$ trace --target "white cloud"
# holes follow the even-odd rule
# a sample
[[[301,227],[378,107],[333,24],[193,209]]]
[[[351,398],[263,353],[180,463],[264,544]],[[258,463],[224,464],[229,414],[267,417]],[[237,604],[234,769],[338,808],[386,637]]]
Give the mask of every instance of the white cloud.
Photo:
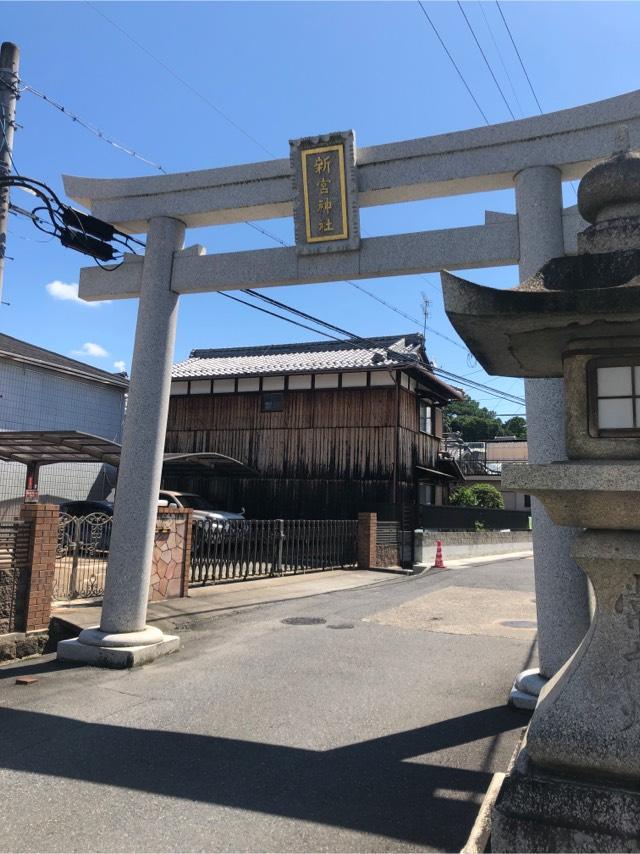
[[[108,351],[98,344],[91,342],[85,342],[80,349],[71,351],[71,354],[75,356],[89,356],[95,358],[103,358],[109,355]]]
[[[78,293],[78,283],[65,283],[58,280],[47,283],[45,287],[50,296],[59,301],[69,301],[80,304],[87,307],[96,307],[102,304],[107,304],[111,301],[107,300],[96,302],[88,302],[79,298]]]
[[[123,373],[126,369],[126,363],[122,360],[118,360],[113,363],[113,367],[118,371]]]

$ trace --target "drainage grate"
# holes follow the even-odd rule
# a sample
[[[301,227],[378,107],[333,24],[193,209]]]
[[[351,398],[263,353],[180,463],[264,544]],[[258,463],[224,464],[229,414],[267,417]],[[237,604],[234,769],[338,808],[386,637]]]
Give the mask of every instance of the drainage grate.
[[[317,617],[289,617],[291,618],[286,618],[281,621],[283,624],[292,625],[318,625],[326,623],[326,619]]]
[[[500,623],[506,627],[521,628],[537,628],[537,622],[529,620],[507,620]]]

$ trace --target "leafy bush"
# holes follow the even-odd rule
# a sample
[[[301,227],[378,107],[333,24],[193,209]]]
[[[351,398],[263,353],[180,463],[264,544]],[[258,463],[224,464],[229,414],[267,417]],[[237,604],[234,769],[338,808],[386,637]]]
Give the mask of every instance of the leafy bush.
[[[473,507],[478,506],[475,494],[472,487],[466,487],[462,486],[457,488],[452,494],[450,498],[450,504],[456,506],[464,506]]]
[[[470,486],[466,486],[458,487],[451,496],[450,503],[457,506],[477,507],[491,509],[504,509],[504,500],[501,494],[493,485],[489,484],[478,483]]]
[[[477,502],[477,506],[489,509],[504,509],[504,500],[502,495],[496,487],[490,484],[477,483],[471,487],[475,494]]]

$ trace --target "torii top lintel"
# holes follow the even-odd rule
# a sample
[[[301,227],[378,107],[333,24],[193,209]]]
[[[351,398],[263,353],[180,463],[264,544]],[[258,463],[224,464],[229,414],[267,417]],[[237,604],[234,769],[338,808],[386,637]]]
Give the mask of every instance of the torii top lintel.
[[[514,175],[530,166],[556,166],[565,180],[579,179],[594,163],[611,154],[618,126],[627,125],[631,148],[640,148],[640,89],[610,99],[526,119],[447,134],[357,149],[358,205],[369,206],[509,188],[513,188]],[[363,240],[358,251],[323,260],[299,258],[287,248],[217,255],[215,276],[209,259],[193,254],[176,260],[174,289],[179,293],[415,273],[448,267],[458,269],[516,263],[518,257],[517,224],[505,216],[479,226]],[[132,233],[146,232],[150,218],[164,215],[181,220],[188,228],[292,216],[294,199],[289,158],[250,164],[174,174],[122,179],[99,179],[63,176],[67,195],[90,209],[92,214]],[[82,271],[80,295],[87,299],[123,298],[138,295],[139,262],[122,266],[121,272]],[[387,262],[392,254],[402,259],[399,266]],[[406,250],[404,258],[395,254]]]

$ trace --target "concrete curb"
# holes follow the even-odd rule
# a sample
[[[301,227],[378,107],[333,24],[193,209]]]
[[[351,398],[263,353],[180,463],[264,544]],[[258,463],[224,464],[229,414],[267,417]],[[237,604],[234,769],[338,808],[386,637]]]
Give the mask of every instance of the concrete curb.
[[[495,772],[485,795],[468,839],[460,854],[483,854],[487,848],[491,833],[491,812],[500,792],[501,787],[506,775],[502,772]]]

